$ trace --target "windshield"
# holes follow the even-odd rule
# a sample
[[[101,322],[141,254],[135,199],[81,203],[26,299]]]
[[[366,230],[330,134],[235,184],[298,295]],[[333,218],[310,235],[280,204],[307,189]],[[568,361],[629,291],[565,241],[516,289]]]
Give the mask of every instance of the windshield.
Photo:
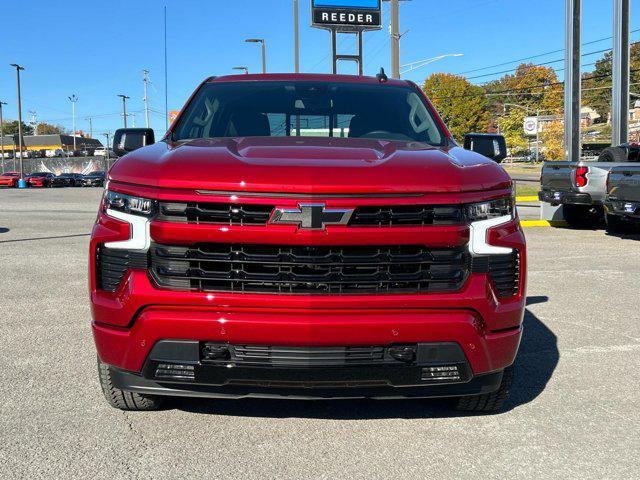
[[[29,175],[27,176],[29,177],[44,177],[48,175],[48,173],[44,172],[35,172],[37,173],[33,173]]]
[[[5,172],[0,175],[2,176],[18,176],[19,174],[15,172]]]
[[[413,88],[377,84],[318,82],[243,82],[213,83],[203,86],[189,105],[173,131],[172,139],[176,141],[190,139],[224,137],[274,137],[291,136],[314,137],[344,137],[423,142],[434,145],[442,145],[444,138],[422,97]]]

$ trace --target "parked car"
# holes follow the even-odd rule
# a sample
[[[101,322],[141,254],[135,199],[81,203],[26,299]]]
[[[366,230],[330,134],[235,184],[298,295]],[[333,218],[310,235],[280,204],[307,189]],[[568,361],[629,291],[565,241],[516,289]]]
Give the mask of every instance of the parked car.
[[[14,157],[14,153],[10,151],[3,152],[5,153],[0,152],[0,158],[8,159],[12,159]]]
[[[94,150],[92,149],[85,148],[80,151],[80,155],[85,157],[94,155]]]
[[[49,150],[45,150],[45,156],[48,158],[61,157],[64,155],[64,151],[61,149],[47,149]]]
[[[460,148],[422,91],[415,84],[381,75],[375,77],[336,75],[247,75],[211,78],[202,83],[161,141],[153,145],[153,129],[123,129],[113,135],[119,160],[109,170],[109,183],[91,236],[89,277],[93,335],[97,349],[99,378],[107,402],[126,411],[158,409],[164,396],[320,398],[361,397],[384,398],[454,397],[456,409],[485,412],[500,409],[509,392],[525,306],[525,240],[514,205],[512,180],[497,162],[504,154],[502,136],[469,135],[474,152]],[[348,137],[337,138],[331,124],[337,119],[349,126]],[[310,120],[296,126],[296,114]]]
[[[84,175],[82,181],[82,185],[88,187],[103,187],[105,182],[106,176],[106,171],[95,171]]]
[[[607,182],[607,195],[605,203],[605,217],[607,230],[611,233],[618,233],[630,231],[634,229],[637,230],[640,225],[640,163],[627,163],[629,164],[614,167],[610,170]]]
[[[100,148],[99,148],[94,151],[94,156],[99,156],[107,158],[113,158],[116,156],[112,149]]]
[[[572,226],[588,226],[601,222],[604,218],[604,211],[603,207],[606,195],[606,182],[609,171],[613,168],[620,166],[626,166],[631,161],[639,161],[640,145],[634,144],[626,144],[622,146],[605,148],[601,153],[597,161],[582,161],[578,162],[552,161],[544,163],[541,174],[541,190],[538,194],[540,201],[549,203],[554,206],[562,205],[565,220]]]
[[[55,174],[48,172],[37,172],[29,174],[25,178],[28,187],[50,187],[54,186]]]
[[[20,177],[20,172],[10,171],[9,172],[5,172],[0,175],[0,186],[10,187],[15,188],[18,186],[18,182]]]
[[[84,182],[84,175],[77,173],[62,173],[56,177],[63,180],[66,182],[66,186],[74,187],[78,186],[82,186]]]
[[[35,158],[35,156],[34,152],[27,150],[23,150],[22,152],[16,151],[15,154],[15,158],[23,158],[21,159]]]

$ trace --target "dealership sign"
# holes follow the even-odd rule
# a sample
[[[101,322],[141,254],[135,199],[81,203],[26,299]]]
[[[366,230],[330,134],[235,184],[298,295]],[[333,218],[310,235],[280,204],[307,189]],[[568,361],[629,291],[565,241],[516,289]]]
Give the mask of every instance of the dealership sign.
[[[311,0],[312,16],[312,25],[316,27],[340,30],[362,30],[377,29],[381,28],[381,0]]]

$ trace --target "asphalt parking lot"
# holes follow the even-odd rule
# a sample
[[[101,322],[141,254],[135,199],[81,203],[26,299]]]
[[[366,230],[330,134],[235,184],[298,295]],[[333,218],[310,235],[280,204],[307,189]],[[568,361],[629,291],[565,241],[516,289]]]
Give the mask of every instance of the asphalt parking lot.
[[[88,236],[102,189],[68,189],[0,190],[0,431],[0,478],[9,478],[367,478],[637,478],[640,461],[640,303],[637,292],[640,281],[640,237],[610,237],[601,230],[574,230],[545,227],[526,229],[529,251],[529,287],[525,331],[516,365],[516,379],[506,411],[498,415],[468,416],[453,413],[437,401],[370,401],[304,402],[253,400],[232,401],[182,400],[171,402],[167,410],[148,413],[122,412],[106,405],[97,380],[86,285]]]

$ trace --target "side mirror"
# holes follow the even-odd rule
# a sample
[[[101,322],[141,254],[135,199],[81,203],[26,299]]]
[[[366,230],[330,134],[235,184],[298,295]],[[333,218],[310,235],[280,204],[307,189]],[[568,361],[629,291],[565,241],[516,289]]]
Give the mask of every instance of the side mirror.
[[[113,151],[118,156],[122,156],[128,153],[148,145],[155,143],[154,131],[152,129],[144,128],[124,128],[116,130],[113,139]]]
[[[499,163],[506,158],[507,154],[506,141],[504,135],[492,134],[469,133],[464,136],[464,149],[470,150],[485,156]]]

